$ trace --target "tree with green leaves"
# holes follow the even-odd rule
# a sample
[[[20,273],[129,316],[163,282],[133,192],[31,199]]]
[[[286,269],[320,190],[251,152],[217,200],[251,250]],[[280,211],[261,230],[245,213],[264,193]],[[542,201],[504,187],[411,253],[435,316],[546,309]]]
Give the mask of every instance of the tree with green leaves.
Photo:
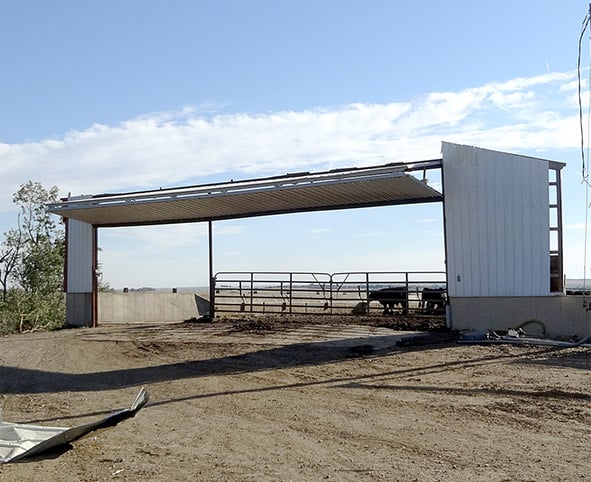
[[[23,242],[22,259],[17,274],[17,278],[22,288],[31,293],[50,294],[63,287],[64,232],[62,227],[58,226],[54,218],[47,210],[47,203],[58,201],[58,188],[54,186],[48,191],[38,182],[29,181],[20,187],[13,197],[13,202],[20,207],[19,228],[22,234]]]
[[[9,285],[17,268],[20,259],[20,255],[23,244],[21,231],[17,229],[12,229],[7,233],[5,233],[5,239],[0,246],[0,281],[1,293],[0,302],[4,303],[7,300]]]
[[[7,232],[0,251],[0,283],[2,287],[2,298],[0,302],[0,330],[5,331],[53,328],[63,325],[65,317],[65,305],[62,291],[65,244],[63,228],[47,210],[47,203],[58,201],[58,188],[54,186],[47,191],[39,182],[28,181],[20,186],[19,190],[13,195],[13,202],[20,207],[16,227]]]

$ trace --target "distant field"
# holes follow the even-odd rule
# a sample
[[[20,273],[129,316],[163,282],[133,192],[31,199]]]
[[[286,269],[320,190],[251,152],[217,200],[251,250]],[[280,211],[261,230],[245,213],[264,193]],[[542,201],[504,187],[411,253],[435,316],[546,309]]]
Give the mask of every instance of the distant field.
[[[588,290],[591,286],[591,279],[587,279],[586,281],[582,279],[567,279],[566,282],[566,288],[569,289],[581,289],[585,286]]]

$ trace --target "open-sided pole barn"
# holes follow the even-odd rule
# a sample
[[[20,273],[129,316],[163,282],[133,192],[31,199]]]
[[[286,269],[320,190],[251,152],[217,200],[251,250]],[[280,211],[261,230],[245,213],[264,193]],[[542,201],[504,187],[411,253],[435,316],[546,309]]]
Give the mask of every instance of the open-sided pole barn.
[[[75,326],[94,326],[97,320],[96,231],[102,227],[148,225],[190,222],[208,222],[210,233],[210,274],[213,270],[211,225],[217,220],[278,214],[432,202],[443,202],[448,293],[448,325],[456,329],[507,327],[532,319],[542,318],[554,333],[583,334],[588,329],[587,314],[574,313],[563,294],[560,172],[564,163],[443,142],[442,159],[312,173],[298,173],[268,178],[161,190],[91,196],[71,197],[49,206],[50,211],[65,218],[67,227],[66,285],[67,301],[67,324]],[[441,169],[444,192],[435,190],[415,174],[431,169]]]

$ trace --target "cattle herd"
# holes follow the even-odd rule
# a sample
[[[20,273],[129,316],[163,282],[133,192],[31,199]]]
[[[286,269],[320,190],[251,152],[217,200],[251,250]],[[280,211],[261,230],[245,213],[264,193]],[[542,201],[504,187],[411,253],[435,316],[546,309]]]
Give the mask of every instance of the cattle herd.
[[[392,287],[384,288],[370,292],[368,296],[368,301],[377,301],[384,307],[383,314],[394,314],[396,310],[406,315],[409,310],[409,289],[405,286]],[[420,312],[427,314],[444,314],[447,296],[445,288],[432,288],[426,287],[419,291],[418,308]]]

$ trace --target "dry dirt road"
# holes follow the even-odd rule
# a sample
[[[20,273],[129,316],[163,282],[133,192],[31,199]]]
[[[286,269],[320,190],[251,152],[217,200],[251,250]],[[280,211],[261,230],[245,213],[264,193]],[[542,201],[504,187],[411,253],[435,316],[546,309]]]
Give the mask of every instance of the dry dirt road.
[[[141,386],[148,389],[152,400],[132,419],[73,443],[71,449],[16,463],[0,465],[0,479],[10,481],[325,481],[556,481],[591,480],[591,350],[505,345],[486,346],[460,345],[455,342],[398,347],[399,332],[383,327],[335,324],[258,324],[218,322],[211,324],[125,325],[0,337],[0,400],[5,421],[69,427],[99,419],[113,410],[129,406]]]

